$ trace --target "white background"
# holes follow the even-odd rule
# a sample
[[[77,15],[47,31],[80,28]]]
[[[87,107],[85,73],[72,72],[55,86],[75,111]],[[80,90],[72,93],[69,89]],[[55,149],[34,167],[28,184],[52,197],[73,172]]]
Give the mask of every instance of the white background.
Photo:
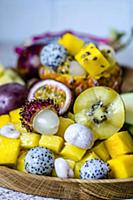
[[[121,31],[125,31],[128,33],[133,25],[133,0],[0,0],[0,62],[6,65],[15,65],[15,55],[12,50],[13,46],[17,44],[21,43],[26,39],[32,35],[38,34],[42,33],[46,31],[57,31],[67,29],[71,29],[77,31],[89,33],[100,36],[107,36],[112,27]],[[124,57],[122,52],[118,57],[121,63],[125,64],[126,63],[133,65],[133,45],[130,45],[126,51],[124,51]]]

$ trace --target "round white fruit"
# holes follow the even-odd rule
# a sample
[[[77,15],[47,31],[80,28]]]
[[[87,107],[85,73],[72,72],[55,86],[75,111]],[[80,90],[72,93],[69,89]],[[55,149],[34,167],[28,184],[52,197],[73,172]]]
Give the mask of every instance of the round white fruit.
[[[69,71],[70,69],[70,74],[73,76],[82,76],[86,75],[86,73],[83,67],[76,61],[71,61],[70,63],[70,67]]]
[[[90,129],[83,125],[76,123],[71,125],[66,129],[64,136],[65,140],[69,143],[83,149],[91,149],[92,145],[93,147],[94,141],[94,137]]]
[[[58,130],[59,126],[59,118],[57,114],[53,111],[49,109],[45,109],[43,110],[42,110],[36,114],[36,115],[33,119],[33,129],[37,132],[41,134],[56,134]]]

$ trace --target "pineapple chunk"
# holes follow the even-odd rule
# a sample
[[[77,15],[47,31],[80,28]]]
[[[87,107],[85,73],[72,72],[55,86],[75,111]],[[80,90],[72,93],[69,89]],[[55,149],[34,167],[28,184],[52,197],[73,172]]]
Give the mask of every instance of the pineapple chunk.
[[[133,155],[122,155],[120,156],[108,161],[108,163],[111,169],[111,176],[115,178],[126,178],[133,177]]]
[[[105,141],[105,145],[111,157],[113,158],[123,154],[129,153],[133,153],[133,140],[129,133],[127,132],[129,131],[121,131],[123,132],[119,132],[115,134]]]
[[[15,123],[14,125],[15,129],[21,133],[27,133],[27,132],[26,128],[22,127],[22,124],[20,123]]]
[[[17,160],[16,169],[22,172],[26,172],[25,167],[24,160],[27,153],[27,151],[25,151],[21,152],[21,153]]]
[[[64,138],[64,134],[66,129],[72,124],[74,123],[74,121],[68,118],[60,117],[59,120],[60,118],[60,123],[58,131],[56,135],[60,136]]]
[[[39,145],[39,141],[41,136],[39,134],[33,133],[22,133],[20,136],[20,141],[21,141],[20,145],[22,148],[29,149],[35,147]]]
[[[80,178],[80,170],[81,168],[87,160],[94,158],[99,158],[93,151],[92,153],[88,153],[84,156],[82,160],[76,163],[75,166],[74,173],[76,178]]]
[[[96,145],[93,149],[93,150],[99,157],[101,159],[106,162],[106,161],[110,159],[110,156],[105,146],[104,142],[99,143],[101,144]]]
[[[7,124],[10,123],[10,118],[8,114],[3,114],[5,115],[1,115],[0,118],[0,128],[1,128]]]
[[[3,164],[6,165],[12,165],[16,164],[17,158],[19,154],[20,148],[20,140],[18,139],[14,139],[8,138],[1,136],[0,137],[0,164],[3,165]]]
[[[93,43],[91,43],[89,44],[80,50],[80,51],[75,57],[76,59],[84,68],[90,75],[91,77],[96,76],[100,74],[106,70],[110,67],[110,63],[108,61],[96,47]]]
[[[58,43],[63,46],[68,50],[69,54],[73,55],[73,56],[77,54],[83,46],[84,45],[84,41],[73,35],[69,33],[64,34],[59,40]]]
[[[9,113],[11,120],[12,123],[21,123],[20,118],[20,108],[13,110],[9,112]]]
[[[65,143],[65,146],[62,150],[60,154],[62,156],[65,158],[71,159],[72,160],[77,161],[81,160],[84,155],[86,151],[86,150],[75,146],[68,143]]]
[[[63,138],[55,135],[42,135],[40,140],[39,142],[39,146],[47,147],[49,149],[58,154],[61,150],[64,144],[64,142]]]

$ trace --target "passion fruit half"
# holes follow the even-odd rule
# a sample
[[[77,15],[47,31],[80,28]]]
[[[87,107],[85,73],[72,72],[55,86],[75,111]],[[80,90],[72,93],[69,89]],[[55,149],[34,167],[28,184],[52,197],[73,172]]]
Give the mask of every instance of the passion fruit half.
[[[97,135],[99,139],[105,139],[109,137],[121,129],[124,123],[125,117],[125,111],[123,102],[120,96],[117,92],[110,88],[106,87],[99,86],[97,87],[93,87],[86,90],[79,95],[76,100],[74,104],[74,108],[75,118],[76,122],[87,126]]]
[[[49,79],[38,82],[34,85],[31,89],[28,96],[28,100],[30,101],[35,99],[36,100],[40,99],[43,100],[49,99],[53,100],[53,102],[59,106],[59,114],[61,115],[65,113],[69,108],[71,104],[73,97],[71,90],[65,85],[62,83],[61,82]]]

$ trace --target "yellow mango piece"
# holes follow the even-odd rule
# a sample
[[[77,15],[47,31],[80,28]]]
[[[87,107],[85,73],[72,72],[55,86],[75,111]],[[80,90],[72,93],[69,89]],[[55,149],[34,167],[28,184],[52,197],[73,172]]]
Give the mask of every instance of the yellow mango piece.
[[[93,149],[93,150],[99,157],[101,159],[106,162],[106,161],[110,159],[110,156],[108,152],[104,143],[104,142],[99,143],[101,144],[96,145]]]
[[[22,122],[18,123],[15,123],[14,125],[15,129],[21,133],[27,133],[27,132],[26,128],[23,127],[21,123]]]
[[[60,117],[59,116],[60,122],[60,123],[58,131],[56,135],[60,136],[64,138],[64,134],[66,129],[72,124],[74,124],[74,121],[68,118]]]
[[[86,152],[86,150],[84,149],[82,149],[71,144],[67,143],[65,143],[65,146],[62,150],[60,154],[62,156],[65,158],[70,159],[76,161],[77,161],[81,160],[84,155]]]
[[[0,137],[0,164],[3,165],[15,165],[17,160],[18,154],[19,156],[20,146],[20,140],[18,139],[14,139],[8,138],[1,136]]]
[[[67,33],[63,35],[58,41],[59,44],[63,46],[68,50],[69,54],[73,55],[73,56],[77,54],[83,46],[84,45],[84,41],[80,39],[72,34],[68,33]]]
[[[20,116],[20,108],[13,110],[9,112],[9,116],[10,116],[12,124],[13,123],[21,123]]]
[[[100,158],[93,152],[91,153],[87,153],[83,158],[83,159],[75,164],[74,173],[74,174],[76,178],[80,178],[80,170],[81,168],[87,160],[94,158]]]
[[[0,118],[0,128],[1,128],[7,124],[10,123],[10,118],[8,114],[3,114],[5,115],[1,115]]]
[[[122,155],[118,157],[112,159],[108,161],[108,163],[111,169],[111,176],[114,178],[126,178],[133,177],[133,154],[129,155]]]
[[[108,61],[96,47],[93,43],[89,43],[88,45],[83,47],[80,51],[75,57],[78,62],[80,63],[89,74],[89,75],[93,77],[98,75],[105,71],[106,70],[110,67],[110,63]]]
[[[132,153],[133,153],[133,140],[132,138],[128,132],[129,131],[121,131],[123,132],[119,132],[115,134],[109,138],[104,142],[107,149],[111,157],[113,158],[123,154]]]
[[[29,149],[35,147],[39,145],[39,141],[41,137],[39,134],[33,133],[22,133],[20,136],[20,141],[21,141],[20,145],[22,148]]]
[[[24,162],[25,157],[27,153],[27,151],[23,151],[19,156],[17,160],[16,169],[22,172],[26,172]]]
[[[40,140],[39,142],[39,146],[46,147],[56,153],[59,153],[61,150],[64,144],[64,142],[63,138],[55,135],[42,135]]]

